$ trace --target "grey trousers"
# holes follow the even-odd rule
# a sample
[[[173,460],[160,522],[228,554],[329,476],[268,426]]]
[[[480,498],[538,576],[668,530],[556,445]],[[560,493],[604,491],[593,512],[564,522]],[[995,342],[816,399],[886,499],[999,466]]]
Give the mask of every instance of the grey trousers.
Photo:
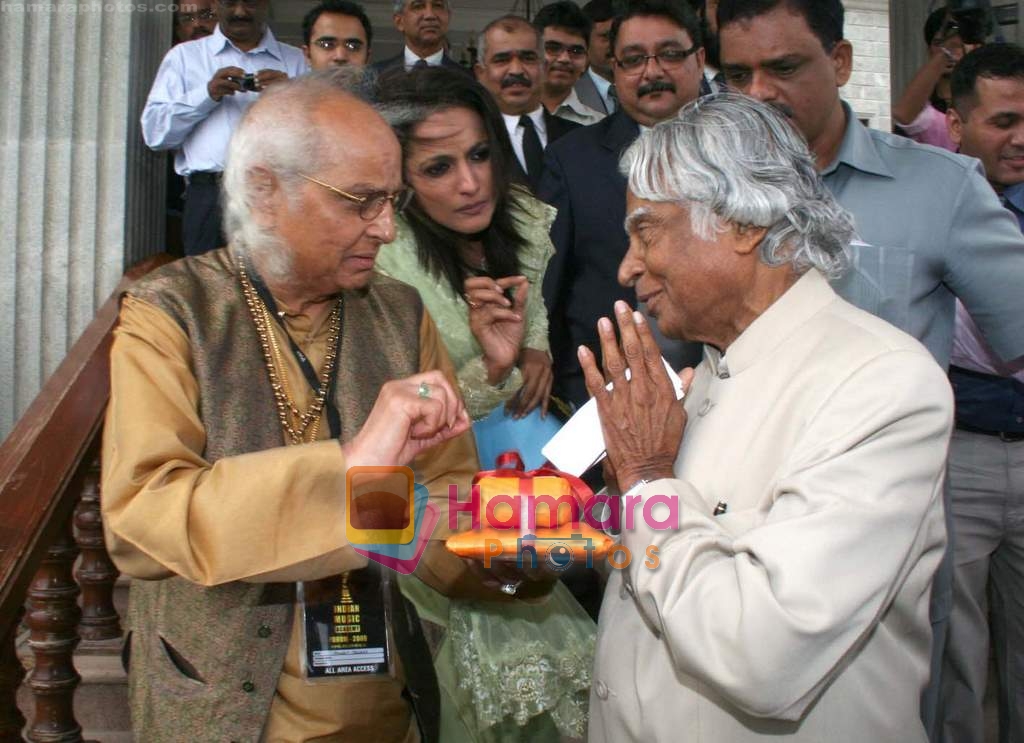
[[[1024,743],[1024,442],[1005,442],[996,437],[956,430],[951,441],[948,476],[951,491],[955,534],[954,606],[942,672],[940,714],[943,743],[982,743],[985,739],[983,701],[986,689],[989,654],[989,617],[990,613],[999,679],[1000,743]]]

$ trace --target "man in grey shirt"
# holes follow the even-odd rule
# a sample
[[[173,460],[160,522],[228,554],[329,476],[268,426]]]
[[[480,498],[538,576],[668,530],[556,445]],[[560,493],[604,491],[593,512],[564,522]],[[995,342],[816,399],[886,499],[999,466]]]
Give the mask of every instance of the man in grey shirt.
[[[828,187],[855,218],[858,238],[852,247],[853,269],[834,287],[847,299],[921,339],[942,366],[948,366],[952,343],[956,298],[960,298],[996,352],[1007,361],[1024,355],[1024,241],[1012,216],[1001,205],[984,178],[980,163],[862,126],[839,95],[839,88],[848,81],[852,67],[852,45],[843,38],[843,8],[839,0],[721,0],[718,11],[722,69],[730,86],[777,107],[799,128],[807,139]],[[936,576],[932,599],[933,659],[931,683],[922,700],[922,716],[934,741],[935,694],[951,601],[951,574],[948,558]]]

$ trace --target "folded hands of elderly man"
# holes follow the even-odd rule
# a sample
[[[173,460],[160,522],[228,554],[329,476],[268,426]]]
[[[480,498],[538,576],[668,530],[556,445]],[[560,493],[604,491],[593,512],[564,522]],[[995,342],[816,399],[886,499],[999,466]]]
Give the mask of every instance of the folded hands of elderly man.
[[[678,400],[673,384],[664,366],[659,348],[643,315],[631,309],[624,301],[615,304],[615,317],[621,339],[618,343],[613,325],[609,318],[600,318],[598,329],[603,359],[604,375],[599,368],[594,354],[584,346],[579,347],[578,354],[589,393],[597,402],[607,453],[605,464],[605,479],[611,491],[625,492],[639,482],[674,477],[674,465],[682,439],[687,417],[682,400]],[[693,370],[688,368],[680,373],[684,394],[693,381]],[[628,382],[626,376],[627,368],[631,372]]]

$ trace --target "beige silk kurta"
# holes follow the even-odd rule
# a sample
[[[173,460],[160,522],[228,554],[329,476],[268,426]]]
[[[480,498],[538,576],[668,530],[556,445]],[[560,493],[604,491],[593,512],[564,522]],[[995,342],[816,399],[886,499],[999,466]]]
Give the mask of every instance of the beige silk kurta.
[[[189,341],[181,329],[164,311],[129,295],[124,299],[113,352],[112,391],[105,433],[103,505],[109,550],[122,571],[137,578],[157,579],[174,574],[207,586],[231,581],[282,582],[320,578],[365,566],[367,560],[346,545],[344,505],[345,461],[337,442],[329,439],[326,416],[321,416],[320,441],[220,459],[212,466],[202,458],[205,440],[195,380],[191,373]],[[301,677],[297,620],[264,732],[266,741],[416,740],[415,728],[398,682],[362,678],[308,685]],[[433,539],[447,537],[447,486],[452,482],[464,489],[476,469],[476,453],[468,433],[425,453],[413,465],[418,481],[428,487],[442,514]],[[284,309],[283,323],[315,368],[320,368],[326,354],[327,314],[317,321]],[[462,564],[440,549],[428,548],[417,575],[442,591],[463,576]],[[441,369],[453,380],[453,369],[429,315],[425,313],[420,332],[420,370]],[[289,393],[299,409],[307,409],[313,394],[288,346],[288,339],[279,323],[273,326],[286,366]],[[267,384],[266,377],[251,383]]]
[[[602,606],[590,710],[590,743],[677,741],[688,743],[753,743],[761,740],[800,743],[925,743],[918,698],[928,678],[930,634],[928,610],[932,578],[946,544],[941,497],[953,406],[948,381],[923,346],[909,336],[838,298],[821,275],[812,270],[753,322],[722,355],[708,348],[684,403],[689,417],[672,478],[643,486],[632,524],[624,524],[622,542],[633,554],[628,569],[612,571]],[[655,505],[657,495],[677,499],[680,524],[665,523],[667,505]],[[650,544],[659,549],[657,567],[644,557]],[[712,515],[719,502],[728,505],[725,514]],[[652,509],[653,521],[643,520],[644,506]]]

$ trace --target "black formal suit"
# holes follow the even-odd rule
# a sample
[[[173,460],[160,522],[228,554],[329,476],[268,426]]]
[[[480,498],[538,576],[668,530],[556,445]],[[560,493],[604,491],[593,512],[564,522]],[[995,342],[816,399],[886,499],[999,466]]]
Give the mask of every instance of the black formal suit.
[[[601,316],[613,317],[613,303],[620,299],[636,307],[636,292],[617,283],[618,268],[628,250],[628,240],[624,230],[626,181],[619,171],[619,156],[639,135],[638,124],[621,109],[599,122],[574,131],[547,148],[539,197],[559,210],[550,232],[556,251],[545,274],[543,294],[549,314],[549,333],[554,366],[554,394],[577,405],[584,403],[588,397],[576,352],[579,345],[586,345],[601,358],[596,325]],[[665,358],[676,368],[699,359],[699,346],[664,340],[652,325]]]
[[[546,109],[542,109],[548,146],[566,134],[582,126],[578,123],[550,114]],[[532,190],[530,180],[518,158],[513,152],[511,159],[512,165],[512,177],[514,181]]]
[[[394,68],[404,68],[405,61],[404,50],[398,54],[390,58],[372,63],[369,67],[379,74],[387,70]],[[450,57],[446,52],[442,57],[440,66],[456,70],[473,77],[471,70],[461,65]]]

